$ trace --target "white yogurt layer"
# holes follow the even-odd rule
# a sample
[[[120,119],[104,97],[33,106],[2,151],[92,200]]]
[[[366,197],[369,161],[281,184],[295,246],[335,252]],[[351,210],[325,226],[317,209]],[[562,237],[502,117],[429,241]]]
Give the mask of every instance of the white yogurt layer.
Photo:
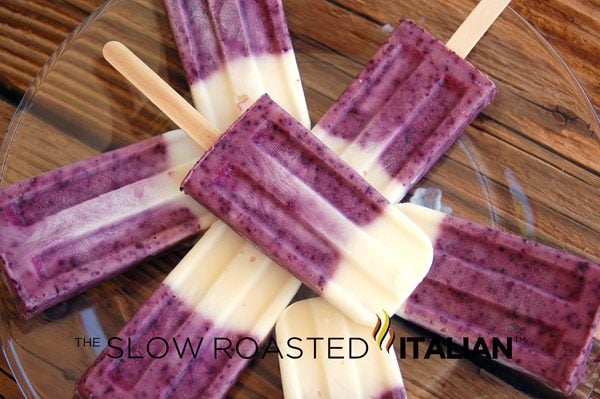
[[[388,353],[384,347],[380,349],[371,335],[373,326],[363,326],[352,321],[319,297],[294,303],[283,312],[276,325],[277,344],[284,357],[279,359],[284,394],[285,398],[376,398],[387,392],[404,389],[401,373],[393,348]],[[289,347],[290,344],[301,349],[302,354],[297,350]],[[310,337],[323,339],[319,341],[308,340]],[[343,357],[336,360],[332,357]]]
[[[225,68],[214,73],[206,79],[194,82],[191,86],[191,91],[195,107],[223,133],[240,115],[262,95],[268,93],[270,97],[306,127],[310,128],[310,120],[294,53],[292,50],[278,55],[269,54],[240,58],[227,64]]]
[[[272,328],[281,312],[288,305],[300,286],[300,282],[285,270],[272,261],[221,221],[217,221],[209,229],[202,238],[190,251],[167,277],[165,281],[177,295],[191,307],[218,325],[225,326],[230,330],[239,331],[259,337],[265,337]]]

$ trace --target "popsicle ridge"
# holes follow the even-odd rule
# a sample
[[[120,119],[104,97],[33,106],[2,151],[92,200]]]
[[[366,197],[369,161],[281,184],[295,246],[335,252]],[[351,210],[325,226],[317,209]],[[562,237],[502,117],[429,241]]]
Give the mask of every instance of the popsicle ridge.
[[[166,146],[161,136],[133,145],[128,153],[116,151],[107,153],[90,159],[86,165],[74,164],[68,165],[53,172],[43,174],[8,187],[1,192],[0,205],[5,221],[16,226],[26,227],[44,218],[52,215],[62,210],[64,202],[67,207],[76,205],[98,196],[151,176],[160,171],[167,169],[169,160]],[[60,202],[56,197],[57,187],[60,191]],[[114,174],[114,170],[120,170],[120,174]],[[69,180],[68,184],[63,182],[63,178]]]
[[[196,216],[187,208],[183,206],[179,207],[171,204],[146,211],[143,215],[133,215],[110,225],[99,227],[96,231],[86,232],[76,238],[66,238],[54,236],[57,241],[39,252],[30,254],[40,279],[49,279],[78,268],[85,269],[96,263],[106,262],[112,258],[128,257],[130,251],[150,250],[154,244],[161,245],[169,242],[176,243],[178,238],[188,236],[189,230],[198,231],[200,227]],[[118,240],[110,240],[117,230],[123,236]],[[100,268],[91,267],[96,275],[100,274]]]

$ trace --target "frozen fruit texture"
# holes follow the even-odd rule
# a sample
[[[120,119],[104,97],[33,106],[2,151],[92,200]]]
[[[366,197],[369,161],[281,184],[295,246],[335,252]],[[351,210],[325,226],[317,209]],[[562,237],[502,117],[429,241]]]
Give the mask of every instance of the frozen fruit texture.
[[[280,54],[291,50],[292,46],[286,22],[283,16],[281,1],[277,0],[247,0],[243,1],[225,0],[210,0],[206,1],[190,0],[165,0],[165,6],[169,12],[172,30],[180,46],[189,47],[189,51],[180,52],[184,69],[190,82],[206,78],[216,71],[238,58],[268,54]],[[242,23],[230,23],[238,20]]]

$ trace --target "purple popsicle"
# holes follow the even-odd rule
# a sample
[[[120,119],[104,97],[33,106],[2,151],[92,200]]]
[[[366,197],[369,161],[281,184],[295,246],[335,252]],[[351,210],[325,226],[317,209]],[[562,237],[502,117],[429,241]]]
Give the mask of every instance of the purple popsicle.
[[[582,382],[594,333],[600,322],[600,265],[531,241],[413,204],[403,204],[399,207],[430,236],[434,245],[434,260],[430,272],[398,312],[400,316],[439,334],[462,342],[463,337],[469,337],[471,343],[482,336],[490,346],[492,338],[520,337],[513,340],[512,359],[500,358],[502,363],[531,375],[553,388],[569,394]]]
[[[215,327],[212,321],[204,317],[181,300],[169,286],[163,284],[142,307],[82,377],[78,386],[78,396],[88,398],[136,398],[147,397],[151,392],[154,397],[189,398],[222,397],[241,370],[241,364],[237,367],[223,354],[213,359],[212,345],[215,338],[228,339],[237,344],[242,337],[249,335]],[[106,362],[107,358],[118,359],[111,362]],[[165,313],[170,316],[164,319]],[[204,366],[210,364],[210,369]]]
[[[265,95],[243,114],[193,168],[182,183],[182,189],[209,209],[241,235],[258,245],[264,252],[352,319],[362,324],[371,325],[382,308],[392,314],[428,272],[431,248],[426,244],[427,237],[392,206],[354,171],[321,143],[305,128]],[[398,260],[396,251],[403,251],[402,260]]]
[[[214,221],[214,217],[179,191],[181,177],[201,155],[201,149],[184,132],[178,131],[63,168],[0,190],[0,255],[4,261],[1,269],[23,315],[28,318],[99,283],[205,229]],[[247,105],[266,92],[282,100],[291,113],[309,123],[295,58],[280,2],[276,0],[257,0],[241,2],[225,1],[166,1],[180,52],[186,55],[184,62],[193,92],[202,94],[202,105],[210,122],[227,127],[236,119]],[[194,73],[190,63],[201,66],[202,73]]]
[[[400,23],[391,36],[314,128],[313,132],[330,148],[359,173],[391,202],[398,202],[415,183],[419,181],[460,135],[485,106],[491,102],[495,94],[495,85],[488,77],[412,21],[405,20]]]
[[[82,378],[78,386],[77,396],[87,398],[145,398],[150,397],[177,398],[223,397],[245,367],[247,361],[236,354],[237,360],[233,361],[223,352],[215,351],[215,344],[224,346],[230,341],[244,355],[251,353],[253,343],[262,341],[248,332],[229,330],[225,327],[215,326],[213,322],[180,300],[177,294],[166,285],[162,285],[128,323],[111,344],[96,360],[94,364]]]
[[[191,92],[195,107],[222,132],[262,94],[267,93],[286,110],[295,116],[306,126],[311,126],[294,53],[283,10],[281,0],[163,0]]]
[[[189,145],[189,140],[182,131],[174,131],[61,168],[0,190],[0,254],[2,258],[2,271],[22,313],[27,318],[125,270],[129,267],[176,244],[208,227],[214,219],[210,213],[177,190],[181,177],[201,154],[197,146]]]

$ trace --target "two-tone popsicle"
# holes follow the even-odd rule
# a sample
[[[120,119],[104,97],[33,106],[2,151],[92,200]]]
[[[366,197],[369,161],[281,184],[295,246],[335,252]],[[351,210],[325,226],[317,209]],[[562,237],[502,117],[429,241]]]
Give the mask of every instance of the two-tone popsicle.
[[[280,105],[309,128],[310,122],[294,52],[280,0],[163,0],[195,106],[220,131],[224,130],[262,94],[267,93]]]
[[[399,202],[455,141],[473,120],[494,98],[497,89],[490,78],[463,59],[508,1],[485,0],[481,2],[449,42],[447,46],[412,21],[402,21],[386,42],[313,129],[315,135],[374,186],[391,202]],[[477,17],[484,11],[493,19],[482,20]],[[469,31],[468,40],[459,39],[464,31]]]
[[[297,121],[265,95],[258,100],[224,133],[216,144],[205,154],[184,179],[182,187],[185,192],[204,205],[241,235],[257,245],[271,258],[352,319],[363,324],[372,325],[378,312],[382,310],[393,313],[410,294],[428,271],[431,258],[431,249],[420,230],[354,171]]]
[[[202,154],[201,148],[181,130],[163,135],[53,171],[3,189],[0,193],[0,255],[3,260],[3,273],[23,315],[28,318],[95,285],[168,248],[205,230],[215,219],[210,213],[179,191],[179,184],[184,174]],[[276,0],[255,0],[242,3],[233,1],[207,2],[168,1],[167,9],[188,74],[208,118],[214,124],[229,126],[245,108],[227,105],[236,103],[242,96],[249,104],[266,92],[280,99],[291,114],[309,124],[307,110],[291,43],[280,2]],[[235,26],[235,40],[229,40],[231,28]],[[245,67],[254,72],[250,75],[242,71]],[[197,32],[205,32],[200,40]],[[205,64],[199,73],[193,72]],[[249,79],[248,85],[242,85],[245,79]]]
[[[535,242],[417,205],[408,203],[399,205],[404,213],[427,232],[434,245],[434,260],[430,272],[398,312],[400,316],[441,335],[461,341],[466,336],[472,343],[481,336],[491,345],[492,338],[512,338],[512,359],[500,358],[500,362],[530,375],[553,388],[569,394],[583,381],[595,331],[600,322],[600,265]]]
[[[300,282],[291,278],[284,269],[276,267],[255,248],[245,246],[246,240],[239,236],[230,234],[230,229],[222,223],[215,223],[169,275],[156,291],[103,351],[79,381],[76,394],[82,398],[218,398],[224,396],[251,359],[261,355],[257,347],[271,330],[277,318],[298,290]],[[159,339],[167,340],[169,351],[162,358],[151,358],[165,354],[165,343]]]
[[[55,170],[8,187],[0,191],[0,253],[3,261],[2,270],[20,311],[27,318],[127,269],[144,259],[160,252],[206,229],[216,219],[208,211],[177,191],[180,181],[201,154],[196,144],[189,145],[190,139],[181,130],[171,132]]]

